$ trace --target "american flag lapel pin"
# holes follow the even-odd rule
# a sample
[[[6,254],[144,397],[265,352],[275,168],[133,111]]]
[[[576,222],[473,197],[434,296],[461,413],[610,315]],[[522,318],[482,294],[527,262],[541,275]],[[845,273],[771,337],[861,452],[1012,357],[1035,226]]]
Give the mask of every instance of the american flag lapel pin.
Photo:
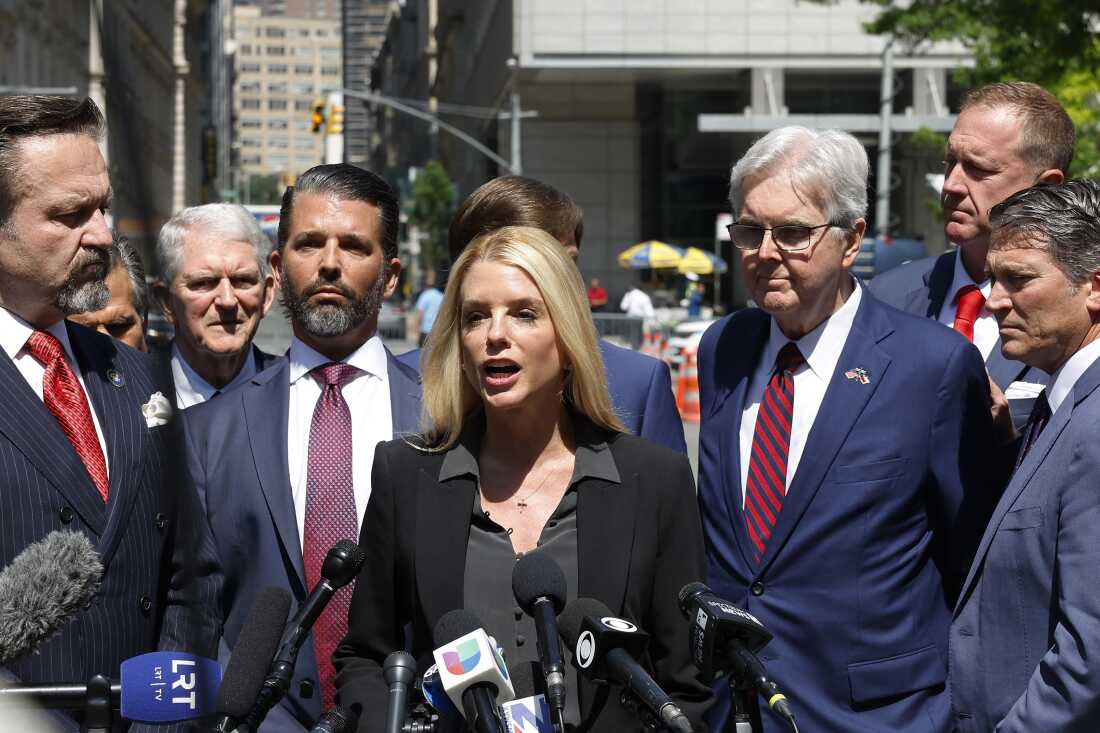
[[[871,380],[869,375],[866,370],[860,367],[856,367],[848,370],[844,373],[847,379],[857,381],[860,385],[865,385],[869,384]]]

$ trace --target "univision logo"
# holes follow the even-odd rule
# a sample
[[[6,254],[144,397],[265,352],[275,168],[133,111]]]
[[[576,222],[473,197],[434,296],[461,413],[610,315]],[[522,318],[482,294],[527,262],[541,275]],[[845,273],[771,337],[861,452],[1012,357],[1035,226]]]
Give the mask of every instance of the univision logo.
[[[453,651],[444,651],[442,655],[445,667],[449,673],[456,676],[466,674],[475,668],[480,661],[481,649],[476,639],[468,639],[457,644]]]

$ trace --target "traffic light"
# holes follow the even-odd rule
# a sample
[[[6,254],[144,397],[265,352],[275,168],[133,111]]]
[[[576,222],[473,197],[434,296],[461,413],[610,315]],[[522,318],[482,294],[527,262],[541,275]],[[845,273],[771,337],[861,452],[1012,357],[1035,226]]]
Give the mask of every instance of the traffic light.
[[[326,131],[330,134],[338,134],[342,133],[343,129],[345,106],[341,104],[334,104],[330,105],[328,123]]]
[[[325,100],[321,99],[317,99],[312,102],[311,107],[312,111],[311,116],[311,131],[318,134],[325,125]]]

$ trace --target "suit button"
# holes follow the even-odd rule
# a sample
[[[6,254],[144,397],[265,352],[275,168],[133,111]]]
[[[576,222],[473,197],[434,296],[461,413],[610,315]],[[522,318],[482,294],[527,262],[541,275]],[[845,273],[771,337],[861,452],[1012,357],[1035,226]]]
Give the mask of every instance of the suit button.
[[[138,603],[140,609],[143,614],[148,614],[152,607],[152,601],[148,595],[142,595],[139,599]]]
[[[524,618],[524,613],[523,609],[518,606],[514,608],[514,617],[516,621],[520,621]]]
[[[764,583],[757,581],[752,584],[750,588],[751,592],[754,596],[759,596],[763,595],[765,588]]]
[[[312,680],[308,679],[304,679],[300,682],[299,691],[299,695],[301,698],[308,699],[313,697],[314,691],[314,686]]]
[[[158,530],[163,531],[167,525],[167,518],[165,514],[158,512],[154,518],[155,525]]]
[[[526,640],[525,636],[521,635],[517,635],[515,640],[517,647],[522,647],[526,644]]]
[[[75,516],[74,512],[72,508],[68,506],[63,506],[60,511],[60,518],[63,523],[68,524],[72,522]]]

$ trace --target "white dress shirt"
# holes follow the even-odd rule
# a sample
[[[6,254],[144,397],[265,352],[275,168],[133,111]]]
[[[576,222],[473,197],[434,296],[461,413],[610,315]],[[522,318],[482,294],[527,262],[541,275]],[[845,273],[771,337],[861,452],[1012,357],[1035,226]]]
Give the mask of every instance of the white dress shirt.
[[[1055,413],[1064,401],[1070,394],[1075,384],[1084,373],[1100,356],[1100,339],[1088,344],[1074,353],[1067,362],[1052,375],[1050,385],[1047,389],[1047,397],[1051,415]]]
[[[939,322],[953,328],[957,310],[958,293],[964,286],[975,285],[987,300],[991,292],[992,283],[988,278],[981,283],[975,282],[967,272],[961,258],[961,250],[956,250],[953,279],[939,314]],[[973,335],[973,343],[979,350],[984,360],[988,359],[999,338],[999,327],[994,315],[983,305],[974,324]]]
[[[45,367],[32,356],[26,346],[31,335],[36,329],[24,320],[4,308],[0,308],[0,345],[5,353],[13,362],[40,400],[44,401],[43,388]],[[93,403],[88,395],[80,367],[71,346],[64,320],[54,324],[45,330],[57,338],[62,346],[66,359],[84,391],[109,477],[108,452],[103,431]]]
[[[854,286],[853,291],[845,303],[832,315],[803,337],[794,342],[807,362],[794,372],[794,406],[784,491],[791,485],[807,440],[851,329],[861,298],[861,287],[853,278]],[[780,349],[792,340],[785,336],[773,317],[770,324],[770,334],[747,390],[745,407],[742,416],[739,437],[742,498],[743,505],[757,417],[767,384],[773,372],[776,358]]]
[[[343,361],[362,371],[342,387],[342,393],[351,413],[353,440],[353,482],[357,516],[357,527],[361,527],[371,489],[371,471],[377,443],[393,439],[392,417],[386,353],[380,338],[375,335]],[[310,374],[311,370],[332,361],[294,337],[288,352],[290,382],[288,424],[288,466],[300,543],[304,535],[304,523],[306,506],[308,455],[310,431],[314,411],[323,389]]]
[[[248,347],[248,355],[237,375],[225,387],[217,388],[210,384],[193,369],[182,356],[177,345],[172,345],[171,367],[175,386],[177,407],[182,410],[209,400],[218,391],[224,392],[246,382],[256,374],[256,362],[251,343]]]

